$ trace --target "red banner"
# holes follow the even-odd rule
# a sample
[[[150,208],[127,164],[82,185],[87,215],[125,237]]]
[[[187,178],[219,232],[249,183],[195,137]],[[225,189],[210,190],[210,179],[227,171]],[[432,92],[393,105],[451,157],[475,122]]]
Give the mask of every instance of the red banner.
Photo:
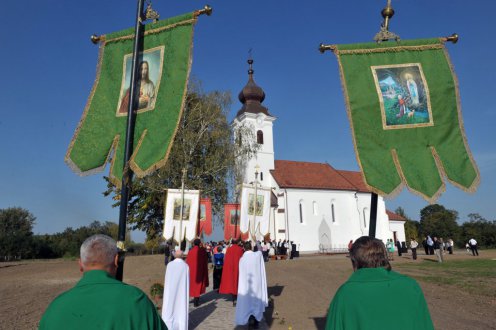
[[[199,219],[197,229],[198,230],[197,235],[199,237],[201,236],[202,232],[210,236],[212,233],[212,206],[210,198],[201,198],[200,201],[199,215]]]
[[[241,240],[248,240],[248,233],[242,234],[239,227],[240,219],[240,204],[224,204],[224,239],[229,240],[232,238],[238,238],[241,236]]]

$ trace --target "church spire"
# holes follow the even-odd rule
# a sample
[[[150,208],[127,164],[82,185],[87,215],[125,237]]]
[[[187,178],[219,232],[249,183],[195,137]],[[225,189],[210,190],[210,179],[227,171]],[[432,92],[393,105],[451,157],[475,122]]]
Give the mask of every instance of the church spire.
[[[253,77],[254,72],[253,67],[253,60],[250,55],[250,59],[246,62],[250,65],[249,66],[248,74],[249,78],[247,83],[238,96],[239,100],[243,104],[242,108],[238,111],[237,116],[239,116],[246,112],[257,114],[259,113],[263,113],[268,116],[271,116],[268,111],[268,109],[261,104],[265,98],[265,94],[262,88],[257,85],[254,80]]]

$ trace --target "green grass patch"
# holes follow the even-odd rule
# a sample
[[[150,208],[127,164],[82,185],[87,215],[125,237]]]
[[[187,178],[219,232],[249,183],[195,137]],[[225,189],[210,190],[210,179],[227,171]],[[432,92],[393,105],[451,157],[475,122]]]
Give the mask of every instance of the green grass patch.
[[[443,286],[454,286],[459,289],[469,293],[492,297],[496,297],[496,261],[488,259],[477,259],[471,260],[462,260],[446,261],[441,263],[425,260],[419,263],[407,263],[396,265],[394,269],[398,271],[414,278],[421,282],[427,282]]]

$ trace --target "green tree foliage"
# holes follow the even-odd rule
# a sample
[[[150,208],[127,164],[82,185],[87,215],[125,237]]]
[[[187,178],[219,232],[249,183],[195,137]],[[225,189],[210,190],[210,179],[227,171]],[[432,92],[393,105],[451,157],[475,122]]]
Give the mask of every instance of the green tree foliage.
[[[496,221],[489,221],[480,216],[478,213],[472,213],[468,215],[470,221],[462,223],[461,230],[461,238],[464,242],[459,242],[464,245],[469,239],[474,238],[477,240],[479,246],[490,248],[496,248]]]
[[[193,84],[188,92],[182,119],[180,124],[166,165],[145,178],[134,178],[130,194],[128,223],[132,229],[137,229],[145,231],[149,240],[161,234],[163,229],[165,190],[169,188],[177,189],[181,187],[181,179],[185,168],[184,177],[185,189],[191,189],[200,190],[202,197],[209,197],[212,201],[213,213],[221,214],[224,203],[228,201],[230,184],[236,180],[232,178],[236,172],[236,160],[252,155],[255,149],[252,144],[239,144],[234,142],[233,135],[233,129],[227,119],[228,110],[231,100],[229,93],[218,92],[204,93],[198,84]],[[107,179],[108,189],[103,194],[107,196],[112,195],[116,202],[113,206],[118,206],[120,202],[119,192]],[[240,129],[240,133],[246,141],[254,141],[247,129]]]
[[[396,207],[395,213],[401,216],[406,219],[404,226],[405,230],[405,236],[407,241],[411,239],[412,238],[419,239],[419,229],[420,225],[418,221],[415,221],[411,220],[409,216],[407,215],[402,207],[398,207],[397,209]]]
[[[75,258],[79,256],[79,250],[81,245],[85,239],[95,234],[102,234],[107,235],[117,240],[118,224],[109,221],[102,223],[98,221],[94,221],[88,226],[84,226],[74,229],[71,227],[66,228],[63,232],[56,233],[51,235],[39,235],[34,237],[34,244],[33,248],[35,257],[40,258],[49,258],[64,257]],[[129,230],[126,235],[126,239],[125,246],[131,246],[130,234]]]
[[[421,217],[420,222],[420,229],[423,236],[429,235],[432,237],[436,236],[442,238],[446,241],[447,239],[452,238],[455,242],[459,241],[460,235],[460,229],[457,223],[458,216],[458,212],[453,210],[448,210],[443,206],[438,204],[434,204],[423,208],[420,212]]]
[[[13,207],[5,209],[0,209],[0,257],[4,260],[9,260],[17,258],[24,258],[32,256],[32,246],[33,234],[32,229],[36,219],[28,210],[18,207]]]

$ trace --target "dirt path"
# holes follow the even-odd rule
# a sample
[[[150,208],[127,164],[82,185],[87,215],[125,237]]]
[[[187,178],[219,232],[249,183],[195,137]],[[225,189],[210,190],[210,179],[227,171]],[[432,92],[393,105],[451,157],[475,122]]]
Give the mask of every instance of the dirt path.
[[[272,261],[266,264],[270,297],[273,299],[273,305],[266,310],[266,322],[272,329],[312,329],[321,329],[325,323],[325,318],[329,304],[336,290],[351,275],[351,266],[348,258],[342,254],[333,256],[309,256],[287,261]],[[51,300],[59,294],[73,286],[80,278],[77,261],[55,260],[51,261],[31,261],[15,263],[0,263],[0,329],[36,329],[42,314]],[[472,295],[447,284],[434,284],[420,281],[426,297],[436,329],[458,330],[471,329],[496,329],[496,299],[485,296]],[[156,282],[163,282],[165,268],[162,255],[150,256],[130,257],[126,259],[124,271],[126,282],[135,285],[148,292],[151,285]],[[401,258],[396,257],[393,262],[393,268],[401,269],[401,263],[413,263],[409,256]],[[460,251],[453,256],[449,256],[448,260],[474,258]],[[496,251],[481,252],[481,258],[496,259]],[[420,256],[418,262],[423,259],[433,259],[433,256]],[[496,278],[490,287],[496,290]],[[196,329],[203,329],[201,323]]]

